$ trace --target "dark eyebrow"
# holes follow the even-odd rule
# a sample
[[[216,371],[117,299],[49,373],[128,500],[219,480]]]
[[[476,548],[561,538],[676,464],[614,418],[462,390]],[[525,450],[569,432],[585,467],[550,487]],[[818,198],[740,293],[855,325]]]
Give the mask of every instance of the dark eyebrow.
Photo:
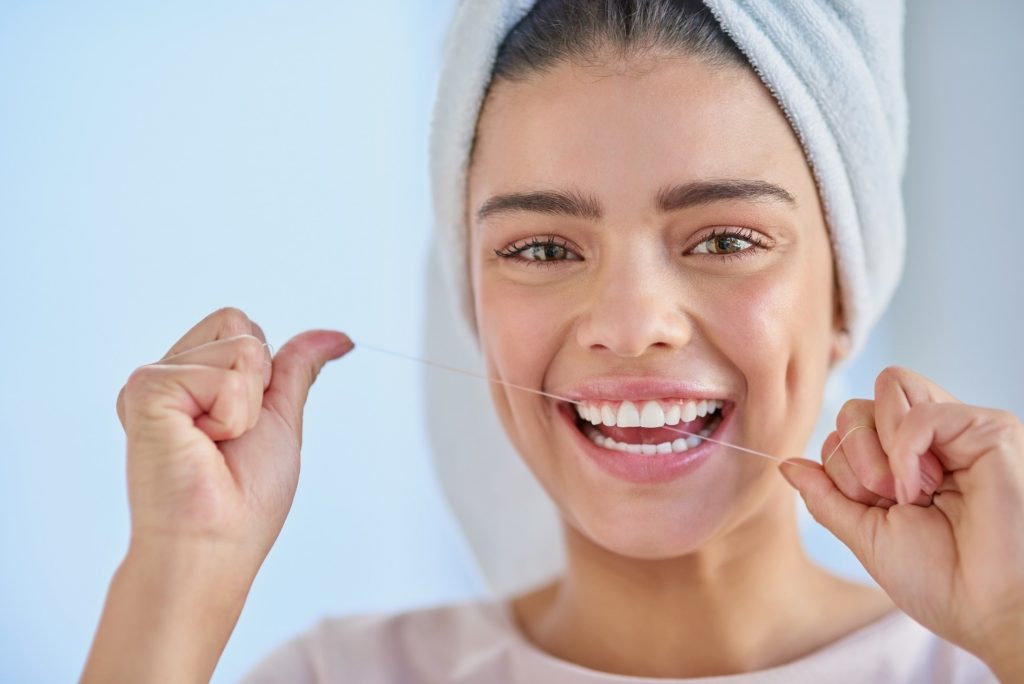
[[[779,185],[761,180],[731,179],[718,179],[670,185],[660,189],[655,199],[659,211],[668,212],[723,200],[740,200],[752,202],[779,202],[795,206],[796,202],[792,195]],[[515,212],[530,212],[568,216],[596,220],[602,217],[602,209],[597,199],[577,191],[541,190],[494,195],[483,203],[476,213],[478,221],[493,215]]]
[[[658,192],[656,201],[659,209],[664,212],[725,200],[741,200],[751,202],[778,202],[788,204],[795,207],[796,201],[790,193],[780,186],[763,180],[727,179],[703,181],[681,184],[663,188]]]
[[[477,212],[477,219],[481,220],[492,215],[511,212],[531,212],[570,216],[595,220],[600,218],[602,213],[600,205],[596,199],[575,191],[545,190],[543,191],[521,192],[497,195],[488,199]]]

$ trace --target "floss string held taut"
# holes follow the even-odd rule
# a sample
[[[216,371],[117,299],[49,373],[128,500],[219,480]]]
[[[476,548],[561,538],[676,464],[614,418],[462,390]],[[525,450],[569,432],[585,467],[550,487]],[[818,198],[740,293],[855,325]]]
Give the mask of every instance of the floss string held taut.
[[[420,357],[390,350],[378,346],[365,343],[357,343],[355,349],[363,348],[387,355],[421,363],[448,371],[479,379],[486,380],[493,383],[555,399],[577,405],[581,402],[551,393],[505,381],[478,373]],[[706,436],[669,426],[663,426],[664,429],[684,435],[693,437],[746,453],[782,463],[787,460],[767,453],[722,441]],[[859,424],[846,432],[832,451],[823,461],[823,465],[828,463],[829,459],[835,454],[849,435],[854,431],[865,426]],[[804,465],[799,462],[795,465]]]

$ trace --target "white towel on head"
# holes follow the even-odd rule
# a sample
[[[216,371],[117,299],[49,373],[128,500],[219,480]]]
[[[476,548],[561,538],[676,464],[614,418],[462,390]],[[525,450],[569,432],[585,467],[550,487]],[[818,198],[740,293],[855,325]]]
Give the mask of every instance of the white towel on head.
[[[738,45],[779,102],[803,146],[818,187],[831,239],[852,349],[843,367],[862,349],[870,331],[886,307],[901,277],[905,245],[905,230],[901,186],[906,157],[907,109],[903,75],[902,42],[904,11],[903,0],[703,0],[724,29]],[[476,334],[467,258],[466,189],[468,153],[498,47],[511,28],[531,9],[535,0],[461,0],[447,36],[430,137],[431,176],[436,230],[445,277],[467,336],[475,344]],[[440,467],[442,482],[465,528],[472,518],[470,539],[484,572],[498,593],[507,593],[542,575],[534,561],[532,577],[519,582],[509,578],[508,560],[522,553],[528,555],[537,539],[548,550],[554,529],[524,530],[522,538],[506,540],[499,554],[493,541],[482,554],[485,520],[517,507],[547,506],[538,487],[520,491],[466,476],[460,467]],[[458,497],[459,489],[488,490],[488,507],[464,505],[474,497]],[[470,456],[445,452],[434,457],[456,461]],[[553,555],[548,570],[556,570]]]

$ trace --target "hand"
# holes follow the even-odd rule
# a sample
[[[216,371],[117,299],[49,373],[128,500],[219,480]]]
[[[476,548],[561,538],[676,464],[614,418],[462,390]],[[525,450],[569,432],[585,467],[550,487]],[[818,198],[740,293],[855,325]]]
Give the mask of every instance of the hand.
[[[128,553],[112,579],[104,609],[81,679],[83,683],[121,681],[208,681],[242,609],[252,581],[281,528],[292,501],[298,479],[303,410],[308,391],[325,363],[348,352],[353,345],[344,334],[325,330],[307,331],[290,339],[271,359],[262,329],[237,308],[223,308],[206,317],[181,338],[158,363],[143,365],[133,372],[117,398],[117,412],[127,436],[127,469],[132,532]]]
[[[187,332],[159,362],[136,368],[117,398],[117,412],[127,436],[127,469],[133,544],[200,541],[231,546],[233,556],[254,575],[278,535],[292,502],[298,479],[303,410],[308,390],[325,363],[344,354],[354,346],[345,334],[323,330],[307,331],[289,340],[271,360],[263,330],[239,309],[225,307],[212,313]]]
[[[965,405],[923,376],[901,368],[887,368],[877,377],[874,400],[850,400],[837,416],[837,430],[827,437],[822,450],[823,458],[834,450],[842,435],[858,425],[824,466],[799,458],[804,468],[782,463],[779,470],[800,493],[813,517],[845,543],[898,607],[935,634],[977,655],[1005,678],[1023,676],[1024,616],[1024,425],[1009,412]]]

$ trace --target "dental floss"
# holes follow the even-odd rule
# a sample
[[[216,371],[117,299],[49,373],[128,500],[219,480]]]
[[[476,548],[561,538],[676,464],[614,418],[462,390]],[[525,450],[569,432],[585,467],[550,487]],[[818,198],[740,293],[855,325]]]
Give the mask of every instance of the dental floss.
[[[363,348],[412,361],[418,362],[453,372],[532,393],[578,405],[582,402],[532,388],[519,385],[456,367],[419,357],[389,350],[381,347],[360,342],[355,345],[356,349]],[[706,436],[669,426],[663,426],[664,429],[721,445],[781,463],[789,459],[780,458],[763,452],[714,439]],[[849,435],[858,428],[867,427],[862,425],[857,425],[848,431],[824,461],[823,466],[835,454]],[[810,467],[798,462],[794,465]]]
[[[476,373],[437,362],[389,350],[364,343],[358,343],[355,348],[365,348],[382,353],[426,364],[454,372],[481,379],[488,380],[494,383],[499,384],[534,393],[574,404],[579,404],[580,402],[539,390],[518,385]]]

